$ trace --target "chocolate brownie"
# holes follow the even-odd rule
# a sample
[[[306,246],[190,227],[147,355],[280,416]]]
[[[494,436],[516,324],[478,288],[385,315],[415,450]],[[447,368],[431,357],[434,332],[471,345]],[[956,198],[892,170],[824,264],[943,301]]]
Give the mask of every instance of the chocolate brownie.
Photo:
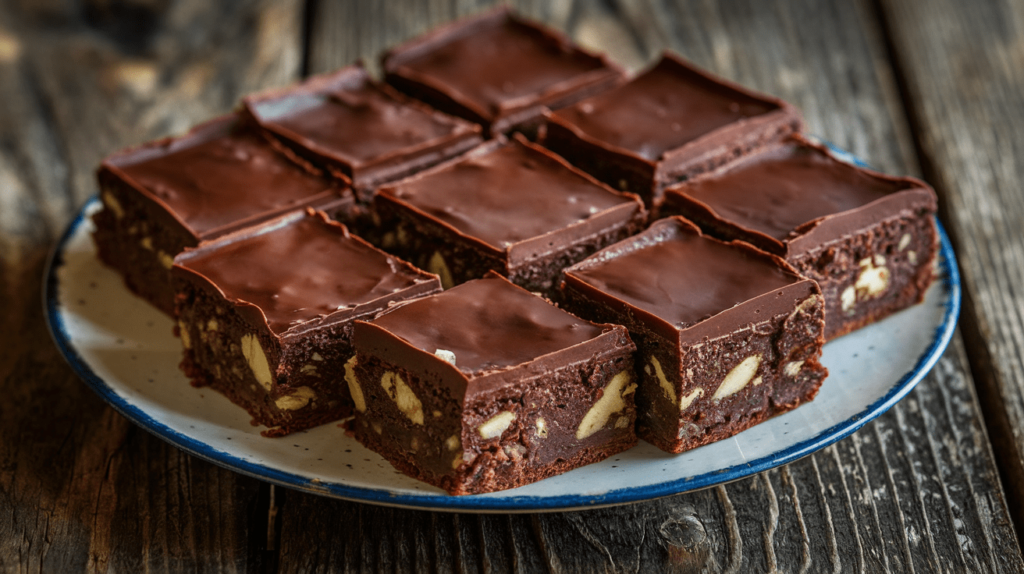
[[[311,78],[301,84],[272,92],[250,96],[244,99],[245,109],[264,129],[313,164],[345,175],[363,199],[368,199],[376,187],[384,182],[400,178],[450,158],[482,142],[481,128],[475,124],[444,114],[399,93],[389,86],[373,81],[363,67],[357,64],[332,73]]]
[[[729,162],[767,143],[799,130],[802,122],[798,111],[782,100],[758,94],[728,81],[714,77],[671,53],[665,53],[655,65],[623,85],[546,115],[547,127],[543,144],[612,187],[639,194],[650,207],[656,206],[665,187]]]
[[[373,202],[386,233],[385,247],[440,276],[445,287],[483,276],[489,270],[496,271],[529,290],[554,295],[562,269],[601,248],[642,229],[647,214],[636,195],[618,193],[576,169],[557,156],[517,135],[510,141],[493,140],[455,160],[380,189]]]
[[[443,111],[481,124],[493,135],[517,129],[532,133],[540,122],[543,110],[560,108],[623,82],[624,71],[602,55],[593,54],[578,47],[562,34],[518,17],[504,7],[450,24],[387,51],[382,61],[386,81],[399,89]]]
[[[345,183],[325,178],[321,172],[278,149],[234,114],[200,125],[183,137],[165,139],[114,154],[103,161],[97,173],[103,209],[93,217],[96,227],[94,238],[101,260],[122,274],[128,287],[166,313],[173,314],[174,296],[170,273],[173,257],[187,247],[193,247],[224,234],[306,206],[337,212],[347,211],[354,201]]]
[[[656,221],[647,231],[608,248],[565,271],[565,308],[590,320],[625,324],[638,348],[637,435],[666,451],[677,453],[725,438],[812,399],[828,372],[819,362],[823,341],[823,299],[816,283],[797,274],[785,261],[742,242],[726,243],[701,235],[697,227],[679,217]]]
[[[833,339],[922,300],[934,274],[933,263],[937,252],[936,197],[930,186],[915,178],[887,176],[840,161],[822,146],[798,135],[713,173],[692,180],[666,191],[662,213],[683,215],[700,225],[706,232],[724,239],[741,239],[784,258],[801,273],[819,283],[826,301],[826,339]]]
[[[357,321],[352,335],[356,352],[347,374],[357,411],[353,426],[356,438],[405,473],[455,494],[475,494],[517,487],[603,459],[635,445],[633,345],[623,326],[595,324],[579,319],[493,273],[438,294],[394,307],[370,322]]]
[[[184,349],[182,368],[196,386],[210,386],[249,412],[255,423],[265,426],[264,436],[280,436],[350,415],[353,403],[344,380],[344,364],[353,353],[351,345],[352,324],[355,319],[370,317],[394,303],[440,291],[438,279],[370,246],[321,212],[297,211],[187,251],[177,257],[173,270],[177,294],[178,330]]]

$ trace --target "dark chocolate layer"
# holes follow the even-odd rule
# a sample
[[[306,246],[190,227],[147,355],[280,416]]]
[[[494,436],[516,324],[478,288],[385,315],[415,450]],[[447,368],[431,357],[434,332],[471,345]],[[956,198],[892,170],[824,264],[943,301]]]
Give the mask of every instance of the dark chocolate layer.
[[[838,162],[814,149],[790,143],[749,158],[720,176],[699,179],[686,187],[686,194],[710,207],[722,217],[782,241],[787,238],[801,225],[820,217],[860,207],[903,187],[897,182],[874,179],[849,165]]]
[[[924,183],[912,178],[889,177],[836,160],[825,148],[796,134],[779,143],[719,170],[683,183],[666,191],[665,213],[682,213],[728,238],[737,238],[756,243],[761,248],[789,257],[875,225],[880,220],[903,211],[934,211],[934,196]]]
[[[538,42],[531,29],[512,19],[503,19],[492,26],[482,27],[474,33],[454,38],[430,51],[404,61],[403,65],[446,84],[494,114],[507,102],[541,93],[550,86],[567,78],[598,68],[594,59]]]
[[[376,356],[387,362],[402,365],[412,373],[448,390],[458,400],[504,388],[573,364],[588,361],[595,356],[633,346],[624,327],[594,324],[574,316],[492,272],[483,279],[469,281],[438,294],[395,307],[370,322],[356,321],[353,333],[353,343],[357,350]],[[436,352],[440,350],[454,353],[454,366]]]
[[[321,195],[338,196],[339,188],[318,174],[288,159],[259,134],[240,125],[235,115],[205,123],[183,137],[163,141],[109,158],[106,163],[117,169],[161,203],[196,235],[200,237],[211,235],[232,225],[252,218],[314,203]]]
[[[674,233],[671,237],[615,257],[608,257],[601,265],[591,265],[572,271],[573,275],[596,287],[683,329],[753,298],[793,283],[798,279],[770,261],[745,250],[691,233]],[[652,228],[656,232],[674,224],[657,222]]]
[[[231,237],[178,260],[179,265],[203,277],[231,300],[252,304],[262,311],[271,330],[280,335],[292,328],[376,301],[382,300],[415,287],[439,289],[436,278],[374,248],[348,233],[344,227],[315,213],[298,217],[284,218],[253,233],[239,238]]]
[[[375,325],[399,337],[417,349],[433,354],[439,349],[455,353],[456,367],[465,374],[473,375],[493,370],[511,368],[596,338],[605,331],[605,327],[592,324],[563,311],[541,298],[513,285],[506,280],[492,277],[462,284],[437,295],[407,304],[374,320]]]
[[[798,275],[780,259],[739,243],[725,243],[701,235],[693,225],[679,217],[657,221],[644,233],[616,244],[566,270],[566,281],[570,286],[617,308],[630,308],[660,326],[656,331],[673,340],[675,331],[688,331],[688,339],[720,336],[741,325],[757,322],[793,308],[795,303],[812,294],[809,288],[797,287],[802,283],[812,284]],[[730,313],[742,305],[743,312],[733,320],[708,322],[710,318]]]
[[[625,84],[553,113],[554,117],[574,126],[584,134],[619,150],[634,154],[650,161],[658,161],[668,151],[674,150],[715,130],[738,121],[767,113],[781,107],[775,102],[755,97],[682,64],[678,59],[666,54],[655,66]]]
[[[362,172],[374,167],[399,172],[407,171],[399,163],[423,164],[421,156],[430,155],[428,165],[449,157],[452,146],[466,148],[482,141],[479,126],[439,112],[398,93],[388,86],[374,82],[360,65],[345,67],[332,74],[314,77],[300,85],[281,91],[250,97],[245,100],[246,107],[261,125],[281,137],[341,165],[346,174],[359,186],[363,177],[374,177]]]
[[[513,15],[506,9],[498,9],[442,28],[393,49],[385,55],[383,63],[389,82],[444,109],[453,106],[465,116],[489,124],[516,112],[539,105],[560,107],[621,80],[622,71],[603,57],[585,51],[575,46],[563,35]],[[540,110],[534,110],[527,115],[539,116]]]
[[[495,250],[503,252],[516,244],[582,224],[618,207],[634,212],[642,210],[640,202],[634,197],[617,193],[571,167],[558,157],[517,137],[501,147],[489,146],[464,158],[382,190],[382,194],[396,199],[418,211],[444,223],[466,236],[487,244]],[[559,238],[556,243],[565,244],[567,238]],[[553,243],[547,251],[558,248]]]

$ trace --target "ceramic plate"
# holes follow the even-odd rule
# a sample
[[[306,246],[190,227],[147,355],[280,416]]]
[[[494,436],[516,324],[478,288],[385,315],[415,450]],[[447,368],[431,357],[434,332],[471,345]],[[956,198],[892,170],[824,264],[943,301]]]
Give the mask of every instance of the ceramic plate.
[[[235,471],[292,488],[338,498],[403,507],[466,512],[539,512],[606,506],[646,500],[727,482],[799,459],[846,436],[886,410],[908,393],[931,369],[952,337],[959,309],[960,287],[953,253],[944,230],[939,227],[942,244],[937,280],[928,292],[924,303],[826,345],[822,361],[831,371],[815,401],[730,438],[680,455],[668,455],[645,443],[610,459],[523,487],[498,493],[456,497],[396,472],[385,460],[361,446],[334,423],[279,439],[263,438],[245,412],[211,389],[193,389],[177,366],[181,355],[180,341],[172,335],[172,320],[126,290],[119,275],[99,263],[90,236],[93,226],[89,215],[101,207],[94,198],[74,220],[54,252],[47,271],[45,301],[50,330],[61,352],[86,383],[123,415],[154,434],[195,455]]]

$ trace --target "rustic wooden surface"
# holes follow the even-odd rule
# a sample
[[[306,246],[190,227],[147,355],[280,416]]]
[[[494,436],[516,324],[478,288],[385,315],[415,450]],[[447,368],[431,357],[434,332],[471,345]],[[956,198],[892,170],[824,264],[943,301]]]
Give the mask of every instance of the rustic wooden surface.
[[[889,28],[901,32],[891,35],[896,67],[900,72],[908,104],[908,118],[914,126],[926,176],[941,190],[945,217],[952,227],[964,277],[965,303],[962,324],[989,432],[1000,454],[997,458],[1018,532],[1024,530],[1024,309],[1021,290],[1024,285],[1024,195],[1020,186],[1024,178],[1024,132],[1020,130],[1024,107],[1024,6],[1014,1],[994,1],[973,7],[951,0],[936,0],[929,2],[894,2],[884,9]]]
[[[218,3],[152,0],[65,2],[0,1],[0,291],[6,303],[0,333],[0,570],[58,572],[212,571],[271,572],[403,571],[518,572],[666,571],[685,572],[1024,572],[1013,516],[1020,532],[1024,441],[1024,318],[1020,149],[1024,124],[1022,11],[1010,2],[983,6],[946,0],[876,2],[730,0],[726,2],[520,2],[518,8],[636,70],[666,47],[741,83],[784,97],[802,108],[811,130],[890,172],[922,174],[936,185],[959,253],[969,299],[962,322],[966,344],[957,336],[935,369],[904,401],[851,437],[791,465],[712,489],[611,509],[535,515],[468,515],[399,510],[331,500],[271,486],[187,456],[124,420],[79,382],[50,342],[41,316],[40,280],[47,251],[83,202],[95,192],[91,171],[105,152],[170,133],[229,110],[241,94],[347,64],[359,56],[374,64],[381,49],[487,4],[465,1]]]

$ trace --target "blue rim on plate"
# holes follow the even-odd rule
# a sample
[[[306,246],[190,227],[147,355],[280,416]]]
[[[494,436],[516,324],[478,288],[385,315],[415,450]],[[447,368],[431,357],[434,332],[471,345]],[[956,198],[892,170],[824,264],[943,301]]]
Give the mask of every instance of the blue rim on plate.
[[[324,482],[247,460],[238,454],[220,449],[159,422],[148,412],[119,395],[109,383],[101,378],[78,352],[60,309],[60,282],[57,271],[64,265],[66,246],[86,220],[86,213],[99,202],[94,198],[82,210],[70,225],[53,251],[47,264],[44,291],[45,314],[50,332],[57,346],[73,369],[95,392],[128,419],[183,450],[228,469],[287,487],[338,498],[383,505],[431,510],[473,512],[545,512],[602,507],[644,501],[729,482],[794,461],[832,444],[856,431],[869,421],[882,414],[909,393],[937,362],[953,335],[959,313],[961,297],[960,279],[952,247],[944,228],[938,223],[940,245],[940,285],[946,292],[941,322],[935,329],[933,338],[912,369],[895,382],[887,392],[860,412],[800,442],[746,462],[698,475],[651,485],[615,489],[598,494],[543,496],[449,496],[398,494],[382,489],[356,487],[340,483]]]

